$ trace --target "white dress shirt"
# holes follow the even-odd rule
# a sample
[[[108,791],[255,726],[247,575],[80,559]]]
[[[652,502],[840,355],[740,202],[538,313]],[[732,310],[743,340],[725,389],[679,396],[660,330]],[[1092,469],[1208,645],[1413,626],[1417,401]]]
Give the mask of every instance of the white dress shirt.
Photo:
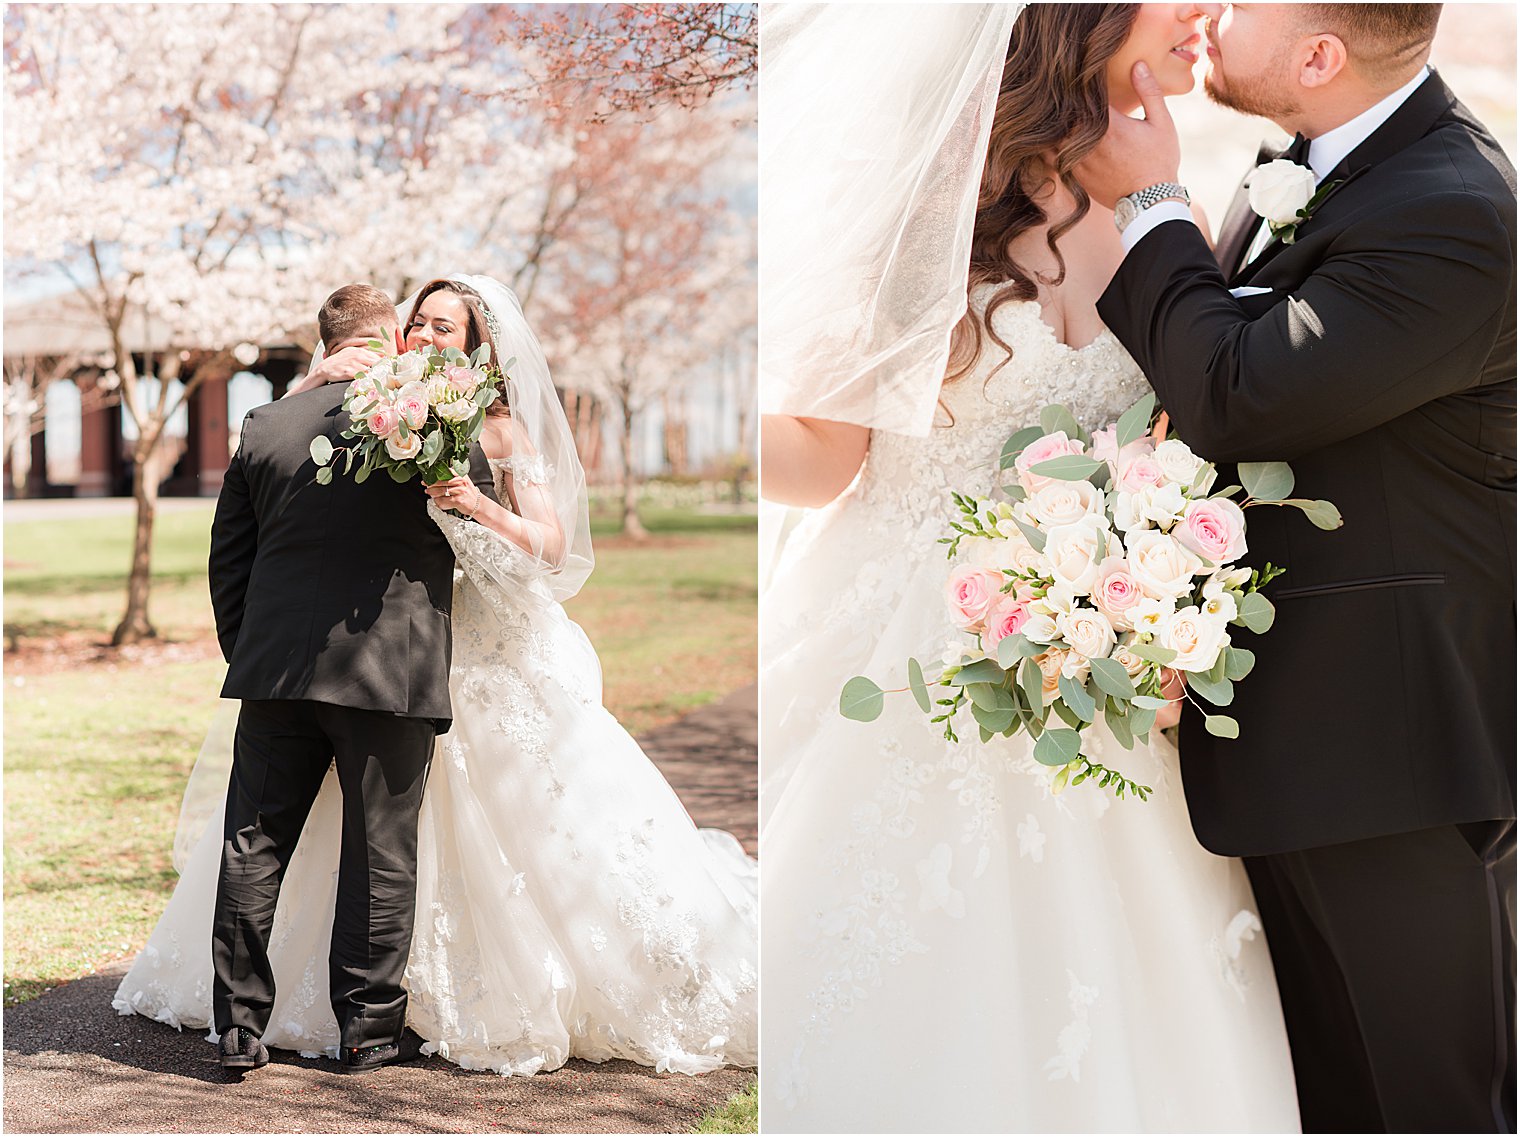
[[[1310,141],[1309,165],[1320,181],[1389,118],[1431,74],[1426,65],[1406,84],[1354,118]],[[1188,206],[1180,201],[1167,200],[1141,212],[1122,232],[1121,239],[1126,254],[1150,231],[1166,221],[1177,220],[1193,223],[1194,219]],[[1248,263],[1257,257],[1270,241],[1270,230],[1264,219],[1259,225],[1244,262]]]

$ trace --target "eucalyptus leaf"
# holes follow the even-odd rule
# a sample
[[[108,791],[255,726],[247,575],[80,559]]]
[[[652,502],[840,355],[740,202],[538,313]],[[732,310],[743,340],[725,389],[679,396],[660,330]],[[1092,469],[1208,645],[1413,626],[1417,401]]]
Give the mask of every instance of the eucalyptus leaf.
[[[1002,683],[1005,677],[1005,672],[993,659],[982,659],[963,667],[950,682],[964,686],[976,683]]]
[[[334,448],[330,439],[324,435],[320,435],[312,439],[309,448],[309,453],[315,463],[319,466],[326,466],[332,459],[334,452]]]
[[[1048,707],[1069,727],[1075,730],[1080,730],[1085,724],[1067,704],[1063,699],[1056,699]]]
[[[1267,598],[1259,593],[1246,593],[1239,602],[1237,616],[1234,622],[1239,624],[1256,633],[1260,634],[1269,630],[1275,619],[1275,608]]]
[[[1019,673],[1020,684],[1026,700],[1034,713],[1038,715],[1043,709],[1044,704],[1043,689],[1043,674],[1034,659],[1028,659],[1021,665]]]
[[[1221,715],[1211,715],[1205,717],[1205,727],[1210,734],[1227,739],[1235,739],[1239,737],[1240,730],[1238,722],[1229,716]]]
[[[972,715],[979,726],[993,734],[1002,733],[1014,722],[1017,716],[1015,708],[1011,706],[1004,708],[987,708],[975,703],[972,708]]]
[[[1014,700],[1010,692],[1003,686],[991,683],[976,683],[967,685],[966,692],[974,705],[986,710],[1013,710]]]
[[[1040,421],[1044,435],[1063,431],[1068,439],[1077,440],[1085,444],[1090,443],[1090,436],[1075,419],[1067,408],[1058,404],[1052,404],[1041,410]]]
[[[1211,498],[1231,498],[1236,494],[1241,492],[1243,487],[1239,485],[1231,485],[1210,495]]]
[[[883,692],[875,682],[864,676],[856,676],[849,680],[843,687],[840,698],[840,711],[843,716],[854,721],[867,722],[873,721],[881,714],[884,703]]]
[[[978,720],[978,726],[979,739],[982,744],[990,743],[996,732],[990,730]],[[976,712],[973,708],[973,715],[975,716]]]
[[[1118,450],[1143,437],[1149,429],[1151,416],[1155,405],[1154,394],[1147,393],[1119,417],[1116,429],[1116,445]]]
[[[1224,681],[1226,677],[1227,659],[1225,652],[1221,650],[1216,656],[1214,663],[1208,669],[1201,673],[1207,679],[1216,683]]]
[[[1135,693],[1133,682],[1125,668],[1115,660],[1104,658],[1095,658],[1090,660],[1091,673],[1093,681],[1101,691],[1116,698],[1127,699],[1134,697]]]
[[[1130,652],[1139,658],[1147,661],[1165,666],[1174,661],[1177,655],[1177,651],[1155,643],[1140,644],[1136,643],[1129,646]]]
[[[350,448],[345,451],[345,468],[344,472],[347,476],[352,473],[356,457],[356,449]]]
[[[443,447],[445,439],[442,430],[435,430],[425,438],[419,456],[419,463],[423,465],[432,465],[437,459]]]
[[[388,471],[393,481],[399,483],[403,483],[409,480],[410,473],[404,466],[397,464],[388,467]]]
[[[1148,741],[1146,737],[1154,725],[1156,714],[1156,710],[1137,707],[1129,713],[1129,724],[1132,732],[1137,741],[1143,742]]]
[[[1297,500],[1283,503],[1294,505],[1300,509],[1308,520],[1318,528],[1329,532],[1344,526],[1344,521],[1337,507],[1329,501],[1321,499],[1305,502]]]
[[[1134,741],[1126,713],[1115,701],[1109,700],[1105,703],[1104,715],[1105,721],[1114,737],[1124,750],[1129,750],[1133,749]]]
[[[1232,703],[1234,695],[1234,684],[1226,678],[1216,681],[1204,675],[1189,673],[1186,680],[1188,687],[1196,694],[1216,706],[1227,706]]]
[[[931,712],[932,707],[921,665],[915,658],[909,658],[908,663],[908,669],[910,688],[913,696],[923,712],[927,714]]]
[[[1135,707],[1151,711],[1159,711],[1170,705],[1168,700],[1160,697],[1144,695],[1137,695],[1131,701]]]
[[[1266,502],[1278,502],[1288,497],[1294,487],[1294,476],[1290,466],[1282,462],[1248,462],[1238,464],[1238,471],[1243,485],[1251,497]]]
[[[1225,676],[1232,681],[1240,681],[1248,675],[1255,665],[1255,654],[1248,649],[1229,647],[1225,651],[1226,659]]]
[[[333,475],[333,467],[323,465],[317,470],[315,476],[318,484],[327,485],[332,481]]]
[[[1031,426],[1018,431],[1007,440],[1002,449],[999,461],[999,469],[1006,469],[1013,466],[1018,455],[1031,443],[1044,435],[1045,431],[1041,427]]]
[[[1035,527],[1015,518],[1015,523],[1037,553],[1045,550],[1046,538],[1044,533]]]
[[[1054,767],[1066,766],[1076,759],[1080,752],[1081,744],[1080,736],[1076,730],[1046,729],[1040,736],[1033,750],[1034,758],[1043,765]]]
[[[1095,702],[1082,685],[1074,678],[1062,674],[1058,680],[1058,689],[1067,706],[1085,723],[1091,723],[1096,720],[1097,710]]]
[[[1002,491],[1009,500],[1015,503],[1024,501],[1027,496],[1026,492],[1022,486],[1017,484],[1009,484],[1001,487]]]
[[[1065,455],[1037,463],[1029,468],[1031,473],[1057,480],[1070,481],[1082,481],[1101,471],[1107,471],[1106,463],[1081,455]]]
[[[998,645],[998,658],[1000,665],[1007,669],[1017,666],[1019,660],[1032,658],[1041,654],[1048,650],[1047,645],[1034,643],[1018,632],[1001,639]]]

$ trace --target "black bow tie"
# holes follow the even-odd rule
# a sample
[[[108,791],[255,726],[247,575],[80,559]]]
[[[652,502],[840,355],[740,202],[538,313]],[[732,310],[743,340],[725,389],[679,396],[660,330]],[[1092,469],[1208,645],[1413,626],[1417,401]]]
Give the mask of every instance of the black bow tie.
[[[1293,141],[1280,157],[1305,167],[1309,167],[1309,154],[1311,142],[1300,133],[1295,135]]]

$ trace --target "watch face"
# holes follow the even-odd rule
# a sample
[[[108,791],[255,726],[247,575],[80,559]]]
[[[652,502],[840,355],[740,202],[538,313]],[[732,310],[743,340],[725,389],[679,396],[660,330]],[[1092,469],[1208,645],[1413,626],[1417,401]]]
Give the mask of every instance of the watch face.
[[[1116,203],[1115,212],[1115,223],[1121,231],[1125,228],[1134,220],[1138,213],[1137,206],[1131,197],[1123,197]]]

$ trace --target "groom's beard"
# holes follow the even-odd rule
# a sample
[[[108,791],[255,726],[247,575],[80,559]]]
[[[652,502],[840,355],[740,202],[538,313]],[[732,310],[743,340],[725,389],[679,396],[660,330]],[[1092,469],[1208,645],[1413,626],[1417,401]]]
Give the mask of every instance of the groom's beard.
[[[1204,79],[1204,88],[1211,101],[1219,105],[1244,114],[1260,116],[1277,122],[1297,116],[1301,111],[1301,106],[1274,86],[1269,75],[1263,72],[1249,78],[1229,78],[1224,73],[1221,59],[1211,60]]]

